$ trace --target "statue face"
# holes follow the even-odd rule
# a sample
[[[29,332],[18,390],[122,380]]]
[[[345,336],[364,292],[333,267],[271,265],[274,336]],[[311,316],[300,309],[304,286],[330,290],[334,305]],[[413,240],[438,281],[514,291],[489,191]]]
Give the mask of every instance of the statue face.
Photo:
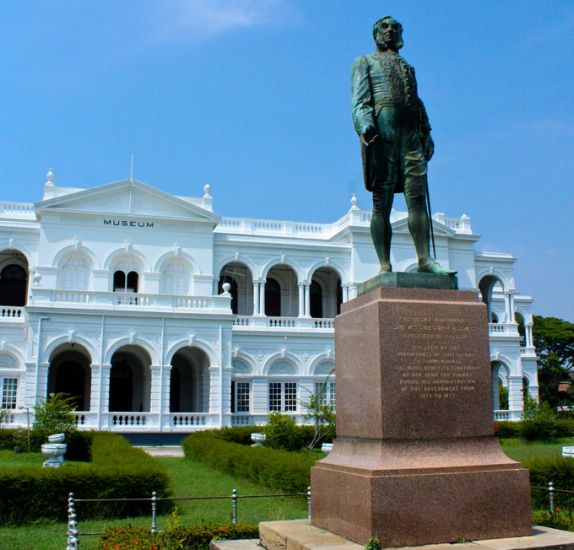
[[[402,33],[402,25],[397,21],[391,17],[384,17],[375,23],[374,32],[374,37],[378,48],[382,50],[389,49],[393,51],[398,51],[403,46]]]

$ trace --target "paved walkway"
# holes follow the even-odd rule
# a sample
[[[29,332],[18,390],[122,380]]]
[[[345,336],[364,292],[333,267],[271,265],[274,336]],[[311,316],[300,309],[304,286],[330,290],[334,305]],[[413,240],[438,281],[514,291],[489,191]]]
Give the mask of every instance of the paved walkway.
[[[182,446],[136,446],[143,450],[152,456],[157,457],[167,457],[180,458],[184,457]]]

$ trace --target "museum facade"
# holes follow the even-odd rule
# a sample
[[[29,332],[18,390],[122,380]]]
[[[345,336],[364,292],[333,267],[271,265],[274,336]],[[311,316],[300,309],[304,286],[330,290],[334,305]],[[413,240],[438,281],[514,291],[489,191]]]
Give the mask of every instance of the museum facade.
[[[283,412],[305,422],[305,401],[320,388],[326,389],[324,400],[335,405],[334,319],[342,303],[356,296],[358,284],[377,274],[378,264],[369,232],[370,212],[360,209],[354,196],[347,214],[330,224],[220,217],[214,210],[210,187],[206,184],[200,197],[173,196],[136,180],[125,180],[90,189],[57,187],[49,171],[42,200],[36,203],[0,202],[0,390],[5,423],[22,427],[32,420],[33,407],[55,391],[74,395],[78,428],[131,432],[185,432],[208,427],[265,423],[270,412]],[[532,299],[517,292],[513,272],[515,258],[508,254],[478,252],[469,217],[452,218],[438,212],[432,217],[438,258],[442,265],[458,272],[459,288],[476,290],[487,307],[491,362],[495,419],[519,419],[525,392],[538,397],[535,350],[532,339]],[[393,266],[398,271],[415,271],[416,259],[404,212],[393,211]]]

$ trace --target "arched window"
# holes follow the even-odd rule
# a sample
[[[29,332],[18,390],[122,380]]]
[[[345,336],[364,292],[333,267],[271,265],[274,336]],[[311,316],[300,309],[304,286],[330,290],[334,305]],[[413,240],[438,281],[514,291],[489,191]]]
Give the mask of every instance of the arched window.
[[[127,274],[123,271],[117,271],[114,273],[113,284],[113,292],[121,292],[138,293],[138,284],[139,276],[137,272],[131,271]]]
[[[26,304],[27,280],[27,271],[19,265],[11,264],[3,268],[0,274],[0,305],[23,306]]]
[[[189,270],[182,260],[175,258],[164,263],[161,270],[161,291],[164,294],[179,295],[187,295],[189,292]]]
[[[61,264],[58,275],[58,288],[72,290],[87,290],[89,285],[90,265],[88,261],[80,254],[73,254],[65,259]]]

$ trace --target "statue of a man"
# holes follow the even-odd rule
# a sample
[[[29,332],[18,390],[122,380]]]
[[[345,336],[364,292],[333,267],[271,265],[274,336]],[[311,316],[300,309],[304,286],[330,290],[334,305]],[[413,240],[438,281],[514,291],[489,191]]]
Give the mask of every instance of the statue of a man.
[[[352,70],[352,107],[354,124],[361,141],[365,187],[373,193],[373,210],[370,227],[373,240],[380,264],[380,273],[393,271],[390,260],[390,249],[392,233],[390,215],[395,193],[404,193],[408,211],[408,227],[413,239],[417,255],[419,272],[446,274],[454,273],[442,268],[430,255],[430,239],[429,216],[427,205],[427,163],[434,153],[434,144],[430,134],[431,129],[424,105],[418,96],[414,69],[397,53],[403,45],[402,24],[388,16],[376,22],[373,28],[376,52],[355,59]]]

